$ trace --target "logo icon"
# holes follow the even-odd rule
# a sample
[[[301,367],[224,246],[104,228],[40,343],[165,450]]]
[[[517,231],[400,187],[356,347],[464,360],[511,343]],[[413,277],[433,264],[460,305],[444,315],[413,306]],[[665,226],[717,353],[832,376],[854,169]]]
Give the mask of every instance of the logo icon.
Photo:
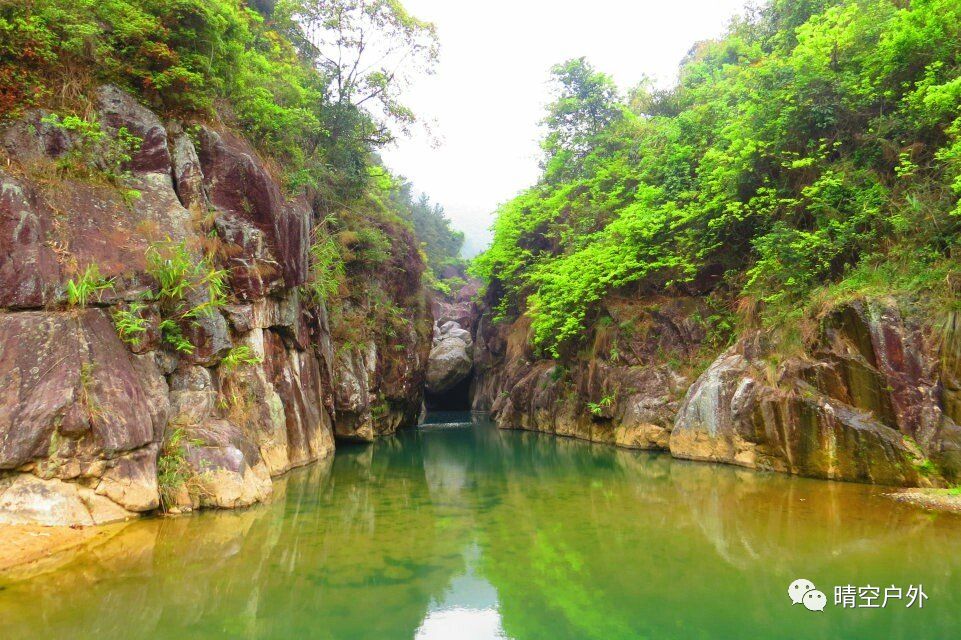
[[[822,592],[816,589],[815,585],[809,580],[800,578],[793,581],[788,588],[788,594],[792,601],[792,605],[801,604],[810,611],[818,611],[823,612],[827,603],[826,595]]]

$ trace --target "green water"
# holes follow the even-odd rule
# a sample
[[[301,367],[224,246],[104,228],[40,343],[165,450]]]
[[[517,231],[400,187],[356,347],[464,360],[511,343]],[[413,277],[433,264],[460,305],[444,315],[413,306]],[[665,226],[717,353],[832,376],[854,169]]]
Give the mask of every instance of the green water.
[[[808,480],[674,460],[668,456],[623,450],[531,433],[502,432],[460,414],[435,418],[455,422],[429,426],[365,447],[341,448],[333,462],[299,470],[278,481],[274,503],[249,510],[136,522],[106,543],[78,555],[59,569],[26,581],[0,584],[0,639],[253,638],[331,638],[346,639],[437,638],[596,639],[643,638],[961,638],[961,518],[931,515],[887,500],[876,487]],[[883,609],[841,609],[832,605],[834,584],[901,586],[920,583],[929,597],[922,610],[894,603]],[[822,614],[791,605],[786,586],[797,577],[806,577],[828,594],[829,606]]]

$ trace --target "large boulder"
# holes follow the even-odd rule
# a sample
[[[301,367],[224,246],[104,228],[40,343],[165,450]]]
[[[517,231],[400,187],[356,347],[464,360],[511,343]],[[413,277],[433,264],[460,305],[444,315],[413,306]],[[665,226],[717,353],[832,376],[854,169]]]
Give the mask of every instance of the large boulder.
[[[143,367],[121,342],[105,313],[97,308],[74,312],[24,312],[0,316],[0,469],[14,469],[33,463],[60,477],[68,478],[95,473],[103,461],[157,442],[167,416],[153,404],[158,381],[145,379],[141,376],[159,375]]]
[[[456,321],[448,321],[443,324],[435,327],[435,335],[433,345],[428,357],[427,378],[427,390],[433,394],[441,394],[453,388],[464,380],[470,375],[473,363],[472,353],[473,349],[473,342],[469,332],[465,330]]]
[[[157,367],[130,353],[121,343],[105,314],[100,309],[77,312],[25,312],[0,316],[0,452],[0,469],[30,470],[42,478],[83,482],[127,511],[144,512],[159,506],[156,463],[157,441],[167,419],[166,385]],[[23,493],[40,485],[28,485],[19,492]]]
[[[190,482],[200,506],[222,508],[238,508],[265,501],[272,495],[271,476],[256,447],[238,426],[223,419],[212,418],[186,430],[188,441],[186,456],[194,475]]]
[[[690,389],[680,410],[670,438],[671,453],[676,457],[721,462],[815,477],[893,485],[915,485],[923,479],[918,470],[920,452],[894,428],[884,424],[869,412],[831,398],[803,381],[800,369],[785,368],[777,384],[767,384],[760,369],[732,349],[715,361]]]

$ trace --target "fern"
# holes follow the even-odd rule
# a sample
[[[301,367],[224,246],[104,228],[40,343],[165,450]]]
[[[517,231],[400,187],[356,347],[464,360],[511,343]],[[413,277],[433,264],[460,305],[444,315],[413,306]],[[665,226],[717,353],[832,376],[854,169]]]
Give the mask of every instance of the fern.
[[[246,345],[238,345],[229,350],[227,354],[221,360],[221,368],[225,371],[231,371],[243,365],[253,365],[262,363],[262,358],[254,353],[252,349]]]
[[[192,354],[195,349],[194,345],[185,337],[179,325],[173,319],[164,319],[159,326],[163,341],[173,346],[176,351],[188,354]]]

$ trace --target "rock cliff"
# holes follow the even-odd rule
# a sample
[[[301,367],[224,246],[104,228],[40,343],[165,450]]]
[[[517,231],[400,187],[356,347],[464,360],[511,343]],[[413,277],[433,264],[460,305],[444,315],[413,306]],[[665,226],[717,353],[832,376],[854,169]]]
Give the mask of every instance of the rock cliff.
[[[478,320],[475,337],[475,376],[471,398],[475,409],[489,409],[500,427],[542,431],[635,448],[668,450],[675,457],[718,462],[821,478],[904,486],[934,486],[959,480],[961,429],[958,425],[958,320],[953,314],[939,322],[925,320],[911,300],[861,300],[838,304],[813,321],[816,331],[800,348],[792,348],[769,332],[749,331],[711,360],[713,350],[700,320],[708,311],[697,297],[616,299],[609,299],[580,351],[563,360],[536,359],[530,348],[529,323],[524,316],[508,324],[494,325],[486,314]]]
[[[0,521],[93,525],[160,508],[239,507],[270,498],[272,476],[333,454],[335,435],[365,440],[414,423],[421,408],[430,326],[416,242],[402,227],[382,229],[392,240],[392,261],[377,283],[405,319],[400,330],[366,332],[348,342],[335,335],[327,306],[305,292],[310,278],[310,247],[327,212],[305,196],[287,196],[266,163],[240,135],[220,125],[165,123],[123,91],[108,85],[99,90],[93,105],[104,135],[90,136],[41,110],[32,111],[1,131],[3,163],[0,169]]]

